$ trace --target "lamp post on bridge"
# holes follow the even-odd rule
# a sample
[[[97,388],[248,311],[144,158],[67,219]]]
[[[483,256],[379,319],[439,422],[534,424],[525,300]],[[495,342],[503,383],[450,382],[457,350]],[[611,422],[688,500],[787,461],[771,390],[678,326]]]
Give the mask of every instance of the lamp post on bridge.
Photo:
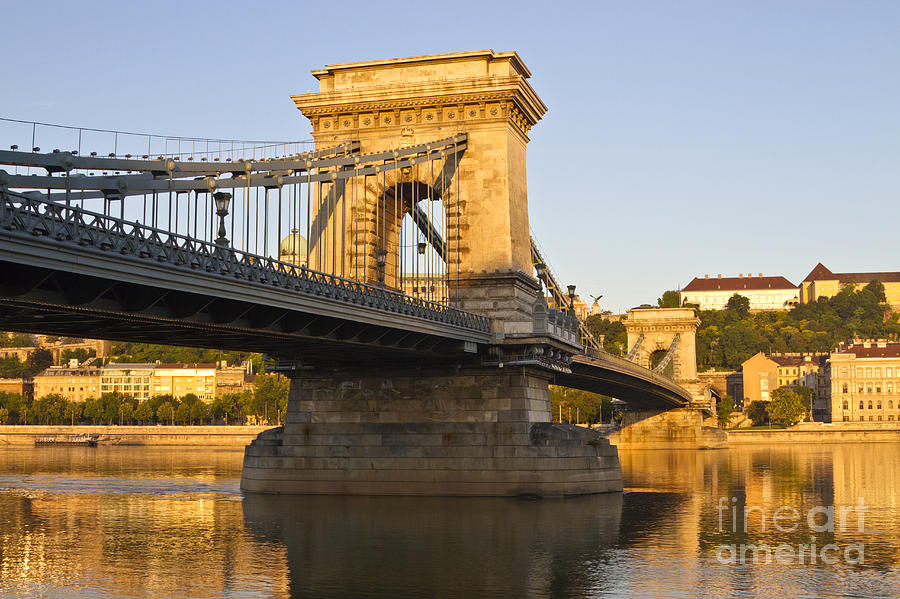
[[[232,198],[232,194],[225,192],[218,192],[213,194],[216,208],[216,213],[219,218],[219,222],[217,234],[218,236],[214,244],[224,247],[228,247],[229,243],[226,234],[225,218],[228,214],[229,205]]]
[[[575,313],[574,308],[574,304],[576,285],[568,285],[567,288],[569,300],[569,306],[570,312],[573,316]]]
[[[376,250],[376,258],[377,280],[378,287],[385,288],[385,272],[387,251],[383,249]]]

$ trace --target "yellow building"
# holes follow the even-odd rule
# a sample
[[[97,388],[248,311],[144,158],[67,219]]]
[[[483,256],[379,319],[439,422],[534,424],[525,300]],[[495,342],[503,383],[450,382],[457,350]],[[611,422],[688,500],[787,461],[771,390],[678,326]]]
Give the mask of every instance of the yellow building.
[[[52,393],[62,395],[71,401],[84,401],[90,398],[99,398],[101,394],[101,368],[79,367],[76,363],[69,367],[55,366],[48,368],[33,378],[35,398],[40,398]]]
[[[743,401],[745,407],[754,401],[770,401],[770,392],[777,388],[778,372],[778,364],[761,352],[759,352],[742,363]]]
[[[900,420],[900,343],[883,341],[864,341],[840,346],[837,352],[832,353],[829,360],[831,391],[831,422],[871,422]]]
[[[821,263],[818,263],[800,285],[800,302],[807,303],[815,301],[820,297],[830,298],[837,294],[845,285],[853,283],[863,286],[874,280],[881,282],[884,286],[887,303],[895,310],[900,309],[900,272],[845,273],[833,273]]]
[[[200,364],[162,364],[154,365],[151,384],[152,391],[151,395],[171,395],[175,398],[181,398],[190,393],[195,394],[202,402],[211,403],[216,396],[216,375],[217,369],[215,363],[202,363]]]
[[[142,401],[150,398],[151,394],[150,390],[151,378],[155,364],[129,363],[111,363],[101,369],[101,394],[117,392],[130,396]]]
[[[813,393],[813,403],[815,407],[817,396],[822,395],[818,383],[822,356],[817,354],[774,354],[766,355],[760,352],[742,363],[742,371],[744,406],[753,401],[769,401],[771,392],[780,387],[810,387]]]

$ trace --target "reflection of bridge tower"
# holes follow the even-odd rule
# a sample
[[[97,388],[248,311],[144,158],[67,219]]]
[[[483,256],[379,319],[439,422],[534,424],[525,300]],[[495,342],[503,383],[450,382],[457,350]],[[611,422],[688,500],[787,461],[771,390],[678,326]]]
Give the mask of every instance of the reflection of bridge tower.
[[[465,132],[468,136],[464,153],[447,154],[442,160],[398,170],[388,170],[345,183],[322,183],[313,194],[309,252],[311,268],[373,282],[377,280],[378,252],[384,250],[384,279],[388,287],[399,289],[403,272],[410,272],[407,247],[427,243],[429,257],[446,279],[451,299],[460,307],[478,312],[496,311],[507,333],[515,330],[514,320],[531,322],[530,309],[540,289],[531,275],[525,160],[529,130],[547,110],[526,80],[531,75],[515,52],[477,51],[451,54],[334,65],[313,72],[320,82],[320,92],[293,96],[296,106],[310,119],[318,148],[359,140],[361,153],[426,143]],[[403,220],[410,224],[416,238],[403,240]]]
[[[692,393],[696,402],[703,399],[697,374],[695,341],[696,331],[700,322],[691,308],[635,308],[627,312],[628,316],[623,322],[627,332],[628,358],[643,367],[653,369],[671,378]]]

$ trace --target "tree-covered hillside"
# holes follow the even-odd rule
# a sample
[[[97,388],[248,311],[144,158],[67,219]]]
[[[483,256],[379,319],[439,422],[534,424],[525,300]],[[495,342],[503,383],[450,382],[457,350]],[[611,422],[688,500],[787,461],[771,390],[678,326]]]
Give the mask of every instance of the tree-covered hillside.
[[[697,334],[697,351],[698,369],[736,369],[747,359],[758,352],[829,352],[841,342],[854,338],[897,338],[900,333],[898,318],[885,303],[884,287],[881,283],[874,281],[859,290],[849,284],[836,296],[797,306],[787,311],[765,311],[750,313],[748,300],[737,294],[730,299],[724,310],[697,311],[701,321]]]

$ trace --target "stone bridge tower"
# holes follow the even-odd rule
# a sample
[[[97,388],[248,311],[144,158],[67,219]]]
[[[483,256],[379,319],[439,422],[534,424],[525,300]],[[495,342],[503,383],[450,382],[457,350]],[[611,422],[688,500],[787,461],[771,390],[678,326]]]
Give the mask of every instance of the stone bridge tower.
[[[449,296],[458,308],[494,315],[498,333],[530,332],[532,324],[531,309],[540,288],[532,276],[526,182],[526,147],[529,131],[547,110],[527,81],[531,74],[515,52],[477,51],[333,65],[312,72],[320,84],[320,92],[291,96],[298,108],[311,121],[316,147],[323,148],[345,142],[360,141],[362,153],[426,143],[461,133],[468,134],[467,148],[461,156],[448,157],[437,171],[389,171],[367,183],[357,183],[361,189],[343,189],[344,196],[367,198],[347,224],[335,243],[326,232],[328,215],[318,215],[310,240],[311,268],[334,273],[333,265],[315,263],[316,247],[331,243],[343,244],[336,251],[321,252],[326,258],[344,252],[347,264],[365,264],[363,280],[375,282],[375,253],[381,248],[387,250],[386,285],[397,288],[397,239],[403,214],[393,212],[393,202],[387,202],[379,217],[379,197],[402,185],[428,197],[441,197],[446,211],[446,278],[454,282]]]
[[[692,308],[636,308],[627,311],[627,318],[622,322],[626,326],[628,353],[632,360],[643,367],[652,369],[672,349],[671,361],[673,378],[677,383],[690,391],[694,397],[695,402],[704,400],[697,374],[696,345],[696,332],[700,322]]]

